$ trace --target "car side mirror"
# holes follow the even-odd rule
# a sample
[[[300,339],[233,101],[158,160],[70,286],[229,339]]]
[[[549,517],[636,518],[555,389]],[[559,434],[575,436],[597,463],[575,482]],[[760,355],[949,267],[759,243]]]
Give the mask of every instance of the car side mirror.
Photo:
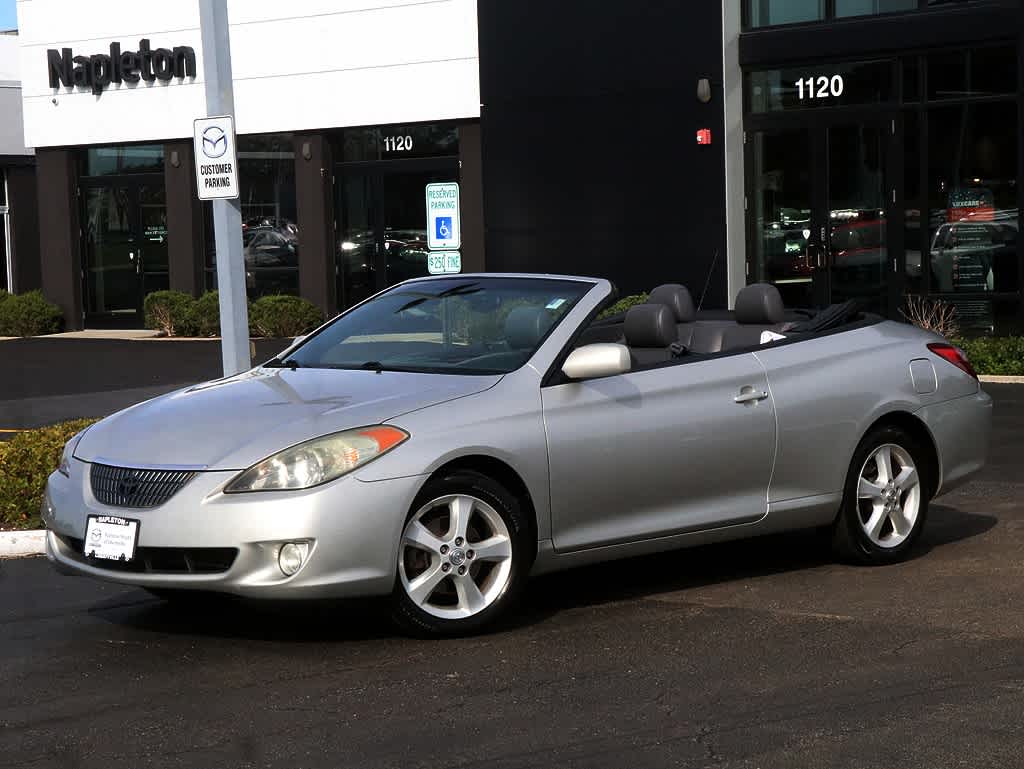
[[[579,347],[571,352],[562,367],[562,372],[571,379],[578,380],[612,376],[629,372],[631,368],[631,358],[628,348],[622,344],[604,343],[597,343]]]

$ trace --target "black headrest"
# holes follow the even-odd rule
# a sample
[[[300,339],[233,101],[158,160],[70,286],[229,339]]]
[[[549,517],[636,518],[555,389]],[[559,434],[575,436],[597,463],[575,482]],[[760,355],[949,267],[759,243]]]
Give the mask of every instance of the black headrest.
[[[785,308],[780,294],[777,288],[769,284],[759,283],[747,286],[738,293],[735,306],[735,319],[737,323],[744,324],[774,325],[782,322],[785,315]]]
[[[691,295],[687,288],[680,284],[664,284],[652,290],[647,300],[647,304],[661,304],[667,306],[674,315],[676,323],[689,323],[694,321],[696,313]]]
[[[624,333],[627,346],[639,348],[665,348],[677,341],[676,323],[672,313],[667,306],[660,304],[643,304],[633,306],[627,311],[624,324]]]
[[[552,318],[543,308],[531,307],[519,307],[512,310],[507,317],[505,323],[505,333],[507,342],[512,349],[531,349],[537,346],[548,330],[551,324]]]

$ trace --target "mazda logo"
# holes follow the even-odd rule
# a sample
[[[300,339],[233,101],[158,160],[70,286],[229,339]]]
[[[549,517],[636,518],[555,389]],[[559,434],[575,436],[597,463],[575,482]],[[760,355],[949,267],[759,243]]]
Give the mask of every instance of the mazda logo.
[[[133,474],[126,476],[118,481],[117,486],[117,492],[120,497],[132,497],[138,492],[139,486],[139,479]]]
[[[228,141],[225,132],[218,126],[210,126],[202,133],[202,148],[203,152],[208,158],[215,159],[224,156],[228,148]]]

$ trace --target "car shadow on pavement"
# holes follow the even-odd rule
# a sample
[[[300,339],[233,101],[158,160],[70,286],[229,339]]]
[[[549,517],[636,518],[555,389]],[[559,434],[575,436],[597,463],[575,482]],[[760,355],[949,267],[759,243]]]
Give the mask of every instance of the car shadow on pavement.
[[[530,584],[520,610],[503,624],[504,630],[533,624],[572,607],[591,606],[779,574],[823,567],[846,568],[865,568],[841,563],[832,555],[827,530],[805,530],[673,551],[579,568],[540,577]],[[927,524],[909,559],[911,563],[937,549],[985,534],[997,524],[997,518],[987,514],[971,513],[934,503],[929,510]]]
[[[265,601],[249,600],[230,595],[198,594],[195,600],[181,599],[165,601],[141,590],[128,593],[94,604],[89,610],[91,614],[108,622],[154,633],[282,642],[286,643],[363,641],[388,638],[396,635],[387,620],[387,614],[378,603],[364,600],[334,601]]]
[[[567,609],[647,597],[665,593],[821,567],[847,568],[833,559],[827,537],[820,531],[802,531],[680,550],[589,566],[539,577],[527,585],[526,594],[518,609],[493,627],[493,632],[518,629],[542,622]],[[297,643],[347,642],[395,638],[397,633],[388,620],[386,600],[332,601],[250,601],[227,596],[197,596],[196,600],[166,602],[140,590],[123,593],[92,605],[89,613],[108,622],[154,633]],[[992,515],[972,513],[940,505],[931,505],[927,526],[911,557],[911,561],[943,547],[984,534],[998,523]]]

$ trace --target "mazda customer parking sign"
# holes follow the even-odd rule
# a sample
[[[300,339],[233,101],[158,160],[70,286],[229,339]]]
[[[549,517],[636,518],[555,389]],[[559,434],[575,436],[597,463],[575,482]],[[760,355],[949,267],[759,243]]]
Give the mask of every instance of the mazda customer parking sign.
[[[234,199],[239,197],[236,153],[233,120],[232,116],[220,116],[194,120],[194,146],[198,194],[199,200]]]

